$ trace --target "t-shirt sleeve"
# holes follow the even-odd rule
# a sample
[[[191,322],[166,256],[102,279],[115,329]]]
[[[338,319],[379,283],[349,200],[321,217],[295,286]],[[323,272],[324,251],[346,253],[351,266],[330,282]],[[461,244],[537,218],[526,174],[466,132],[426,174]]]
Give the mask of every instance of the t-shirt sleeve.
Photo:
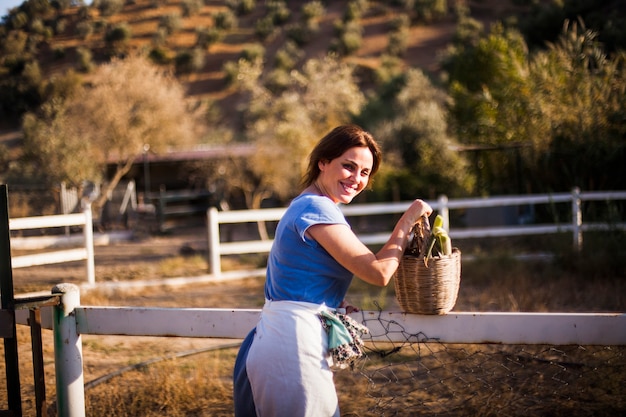
[[[350,227],[339,207],[326,197],[319,197],[315,197],[310,199],[301,212],[301,213],[295,220],[295,227],[300,237],[304,241],[306,241],[305,234],[309,227],[319,224],[342,224]]]

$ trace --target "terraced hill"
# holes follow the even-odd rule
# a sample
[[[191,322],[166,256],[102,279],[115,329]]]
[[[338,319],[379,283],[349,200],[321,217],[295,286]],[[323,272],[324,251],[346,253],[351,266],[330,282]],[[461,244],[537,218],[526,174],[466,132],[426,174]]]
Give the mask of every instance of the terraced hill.
[[[193,48],[197,40],[197,29],[215,27],[215,15],[228,10],[227,1],[206,1],[195,13],[187,15],[183,13],[185,0],[171,0],[158,3],[154,0],[136,0],[126,3],[120,11],[106,17],[96,7],[90,7],[85,18],[85,10],[78,7],[72,7],[62,12],[55,20],[63,20],[64,30],[49,39],[42,50],[41,60],[44,71],[49,74],[77,66],[79,49],[90,49],[95,63],[108,59],[106,35],[108,29],[124,24],[131,34],[124,50],[151,49],[158,35],[160,23],[169,16],[178,16],[177,27],[167,38],[161,49],[165,51],[170,62],[183,51]],[[229,61],[236,61],[244,49],[252,44],[261,43],[265,50],[266,67],[272,67],[274,54],[287,42],[286,27],[300,21],[302,7],[307,1],[285,1],[291,13],[288,21],[277,29],[273,35],[262,42],[255,33],[255,25],[267,13],[266,2],[257,1],[254,10],[248,14],[237,16],[237,26],[224,31],[222,38],[205,50],[204,65],[195,71],[177,76],[188,88],[189,96],[212,98],[227,108],[232,92],[225,81],[224,64]],[[362,40],[359,49],[343,58],[360,66],[364,72],[378,67],[389,43],[390,23],[405,11],[397,2],[379,1],[369,1],[367,10],[361,15],[359,22],[362,27]],[[437,73],[439,56],[449,43],[456,25],[452,10],[448,16],[428,22],[413,20],[408,33],[406,51],[401,57],[406,66],[417,67],[431,73]],[[325,12],[317,21],[319,28],[310,42],[301,45],[300,64],[308,59],[326,54],[337,37],[335,29],[336,22],[341,20],[348,9],[350,0],[325,2]],[[471,17],[487,24],[519,11],[508,1],[467,1]],[[90,21],[94,31],[87,36],[80,28],[83,21]]]

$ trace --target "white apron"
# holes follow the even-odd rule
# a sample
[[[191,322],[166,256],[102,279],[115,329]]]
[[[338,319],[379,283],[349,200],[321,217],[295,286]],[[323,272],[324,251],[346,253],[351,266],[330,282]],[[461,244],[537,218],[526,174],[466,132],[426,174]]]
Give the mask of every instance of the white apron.
[[[256,328],[256,333],[247,357],[246,368],[253,394],[257,417],[324,417],[339,416],[338,400],[329,363],[327,332],[323,329],[319,315],[320,311],[328,308],[324,305],[291,301],[266,301],[261,318]]]

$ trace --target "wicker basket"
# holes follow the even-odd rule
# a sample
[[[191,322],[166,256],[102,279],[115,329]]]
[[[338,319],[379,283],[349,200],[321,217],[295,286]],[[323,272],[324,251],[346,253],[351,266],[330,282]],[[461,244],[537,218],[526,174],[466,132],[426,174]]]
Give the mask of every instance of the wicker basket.
[[[453,248],[451,255],[443,256],[431,256],[426,264],[424,260],[425,247],[430,235],[430,228],[426,217],[414,226],[414,236],[401,261],[394,278],[396,296],[402,311],[409,313],[436,315],[445,314],[452,310],[456,302],[460,285],[461,265],[461,253],[457,248]]]

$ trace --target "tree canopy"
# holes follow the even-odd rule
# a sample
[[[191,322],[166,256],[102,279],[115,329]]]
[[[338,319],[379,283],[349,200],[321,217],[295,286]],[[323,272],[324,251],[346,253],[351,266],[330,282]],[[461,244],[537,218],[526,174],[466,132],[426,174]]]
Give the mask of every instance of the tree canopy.
[[[376,183],[378,189],[392,191],[386,198],[391,200],[410,199],[417,195],[429,198],[437,198],[439,194],[456,195],[465,195],[470,192],[473,186],[473,177],[468,162],[463,155],[458,152],[458,143],[454,137],[450,135],[446,106],[449,98],[441,88],[435,86],[421,70],[411,69],[404,76],[404,85],[390,104],[391,116],[373,127],[374,135],[381,141],[385,154],[385,162],[381,175],[382,179]]]
[[[497,25],[487,33],[461,38],[450,52],[446,62],[449,90],[453,101],[450,114],[459,141],[475,154],[476,171],[480,174],[477,193],[543,192],[562,191],[578,186],[588,190],[623,188],[624,168],[624,125],[623,120],[626,82],[623,52],[610,57],[606,55],[594,32],[585,28],[583,24],[566,22],[558,41],[548,45],[548,49],[529,52],[525,42],[516,29]]]
[[[298,193],[301,178],[307,163],[307,156],[317,141],[336,125],[350,122],[353,115],[359,112],[365,99],[354,78],[352,66],[341,62],[334,56],[330,55],[323,58],[309,60],[300,71],[295,70],[288,73],[286,82],[280,90],[273,91],[266,87],[262,76],[263,65],[261,61],[250,62],[242,60],[239,65],[239,88],[246,97],[247,106],[244,112],[246,123],[245,137],[256,145],[256,151],[247,164],[248,180],[237,184],[244,193],[250,208],[258,208],[263,200],[271,196],[282,198],[291,198]]]
[[[183,87],[171,76],[138,54],[125,59],[115,59],[108,64],[100,66],[88,80],[65,98],[57,97],[43,104],[39,111],[26,114],[23,124],[27,160],[37,167],[42,179],[48,182],[64,182],[78,186],[85,180],[97,182],[104,180],[107,186],[103,193],[113,188],[130,169],[134,161],[147,151],[157,153],[164,152],[169,146],[193,143],[196,133],[193,115],[186,104]],[[105,178],[106,163],[115,163],[116,171],[112,178]]]

